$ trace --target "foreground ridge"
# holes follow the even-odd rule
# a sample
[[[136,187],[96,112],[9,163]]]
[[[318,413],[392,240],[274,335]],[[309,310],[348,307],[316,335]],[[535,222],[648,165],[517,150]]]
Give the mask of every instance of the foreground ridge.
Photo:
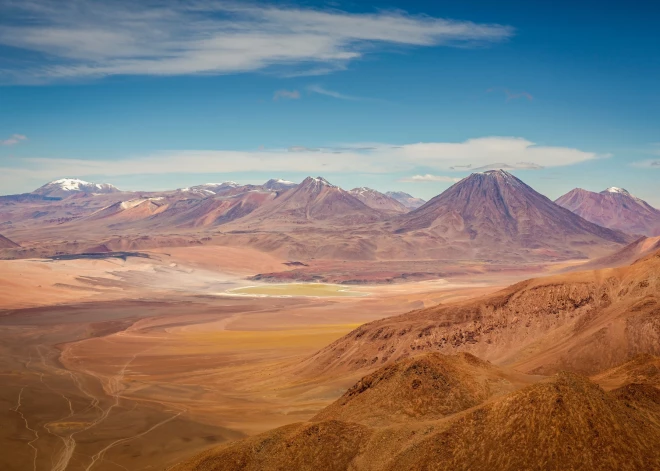
[[[392,470],[410,469],[439,470],[515,470],[526,469],[551,470],[580,469],[609,470],[613,469],[634,470],[658,469],[660,461],[660,393],[655,384],[624,384],[608,392],[587,377],[565,372],[549,377],[526,377],[527,386],[518,378],[517,384],[511,384],[512,392],[489,399],[489,395],[474,397],[476,405],[467,402],[457,407],[451,392],[437,399],[436,405],[411,421],[382,427],[365,425],[361,419],[355,420],[350,413],[340,419],[335,418],[348,403],[347,396],[388,388],[395,384],[398,393],[408,395],[410,400],[401,402],[402,409],[416,403],[415,392],[446,381],[497,387],[498,381],[485,381],[479,374],[485,371],[500,378],[500,384],[510,380],[513,374],[470,356],[455,357],[429,354],[395,365],[404,376],[392,375],[391,367],[386,367],[361,380],[340,399],[325,409],[311,422],[290,425],[216,448],[174,468],[178,471],[213,471],[298,469],[303,470]],[[376,400],[372,405],[367,401],[360,407],[387,414]],[[440,409],[452,411],[442,419],[432,413]],[[438,370],[453,365],[453,369],[438,377]],[[649,364],[659,360],[648,355],[643,361]],[[374,377],[381,378],[374,385]]]

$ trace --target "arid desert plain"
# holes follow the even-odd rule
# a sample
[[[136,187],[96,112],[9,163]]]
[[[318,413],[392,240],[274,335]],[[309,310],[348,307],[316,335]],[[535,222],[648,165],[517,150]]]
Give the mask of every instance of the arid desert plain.
[[[302,360],[365,322],[448,300],[488,293],[503,280],[428,281],[402,286],[375,286],[342,287],[357,296],[316,295],[288,296],[286,292],[269,296],[231,294],[232,289],[255,285],[245,277],[279,268],[285,261],[253,250],[216,247],[158,249],[142,257],[58,260],[27,259],[0,262],[2,293],[0,318],[2,429],[0,440],[0,468],[9,470],[44,469],[165,469],[180,460],[213,445],[307,419],[338,396],[358,378],[353,373],[315,377],[297,373]]]

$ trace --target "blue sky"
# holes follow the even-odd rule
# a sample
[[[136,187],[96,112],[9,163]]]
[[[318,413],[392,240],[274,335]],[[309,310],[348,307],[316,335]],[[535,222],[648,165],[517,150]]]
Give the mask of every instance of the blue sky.
[[[346,188],[366,185],[381,190],[403,190],[429,199],[475,169],[491,164],[509,164],[518,176],[552,199],[577,186],[596,191],[618,185],[660,207],[660,34],[657,27],[660,7],[649,2],[609,2],[607,9],[587,2],[462,1],[458,2],[231,2],[207,0],[92,1],[0,0],[0,194],[29,191],[49,180],[67,176],[106,182],[128,189],[166,189],[213,181],[259,182],[275,176],[297,181],[310,174],[321,175]]]

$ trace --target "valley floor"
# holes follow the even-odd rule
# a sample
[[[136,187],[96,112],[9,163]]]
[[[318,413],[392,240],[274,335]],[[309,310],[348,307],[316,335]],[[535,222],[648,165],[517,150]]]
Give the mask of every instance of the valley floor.
[[[0,470],[65,470],[162,469],[213,445],[309,418],[341,395],[360,375],[301,377],[298,365],[315,352],[365,322],[448,301],[483,295],[511,282],[513,277],[486,276],[451,283],[442,280],[390,285],[350,287],[368,295],[357,297],[254,297],[226,295],[227,290],[252,284],[245,279],[258,273],[279,271],[285,261],[248,249],[203,247],[156,250],[147,258],[87,260],[21,260],[0,262],[0,424]]]

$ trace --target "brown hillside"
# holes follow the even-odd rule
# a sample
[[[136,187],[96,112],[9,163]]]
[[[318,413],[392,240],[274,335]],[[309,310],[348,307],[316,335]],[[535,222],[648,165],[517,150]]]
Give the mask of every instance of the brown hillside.
[[[308,374],[315,375],[321,372],[342,372],[374,369],[385,364],[422,353],[435,351],[447,354],[469,352],[500,365],[511,365],[526,373],[548,374],[566,369],[590,375],[627,360],[639,353],[660,354],[660,251],[629,266],[612,269],[576,273],[529,280],[514,285],[490,296],[466,302],[437,306],[365,324],[322,350],[304,362],[301,368]]]
[[[648,254],[660,250],[660,236],[654,237],[642,237],[621,249],[609,255],[592,260],[584,264],[572,268],[572,271],[579,270],[584,270],[619,267],[630,264]]]
[[[493,396],[511,392],[522,382],[529,381],[524,375],[507,372],[469,354],[462,354],[451,356],[432,353],[394,363],[364,377],[333,404],[321,411],[312,421],[337,420],[357,422],[369,425],[383,425],[421,419],[427,420],[438,419],[475,406]]]
[[[599,374],[591,378],[606,389],[613,389],[618,388],[630,383],[636,383],[647,384],[660,387],[660,358],[647,354],[640,354],[628,362]]]
[[[561,373],[550,380],[516,392],[498,401],[480,408],[453,422],[449,428],[434,434],[400,454],[387,469],[462,470],[576,470],[580,469],[599,470],[647,470],[660,468],[660,428],[641,414],[631,410],[614,395],[610,395],[585,378],[569,373]]]
[[[660,468],[660,414],[660,391],[646,384],[629,384],[609,393],[583,376],[563,372],[545,379],[528,377],[529,386],[512,385],[509,394],[488,399],[483,395],[475,406],[467,409],[458,408],[444,418],[435,419],[422,415],[413,420],[370,427],[359,423],[361,408],[371,412],[381,407],[383,395],[365,396],[361,404],[353,403],[353,412],[358,414],[358,421],[348,414],[340,421],[331,418],[336,409],[346,404],[346,395],[320,413],[312,423],[294,424],[210,450],[174,468],[178,471],[335,470],[373,471],[388,470],[557,470],[647,470]],[[417,360],[419,365],[452,365],[456,367],[443,378],[452,384],[459,384],[472,377],[475,371],[487,371],[504,379],[509,373],[470,356],[453,359],[430,354]],[[411,383],[397,379],[412,363],[403,360],[398,370],[385,367],[359,381],[347,394],[362,389],[367,382],[376,390],[381,382],[387,385],[390,393],[407,396],[407,392],[397,392],[397,388],[410,389]],[[440,380],[432,367],[420,371],[416,379],[429,385],[424,394],[433,395],[433,385]],[[445,395],[447,411],[453,409],[454,399]],[[374,378],[383,378],[374,384]],[[383,417],[390,411],[386,407]]]

